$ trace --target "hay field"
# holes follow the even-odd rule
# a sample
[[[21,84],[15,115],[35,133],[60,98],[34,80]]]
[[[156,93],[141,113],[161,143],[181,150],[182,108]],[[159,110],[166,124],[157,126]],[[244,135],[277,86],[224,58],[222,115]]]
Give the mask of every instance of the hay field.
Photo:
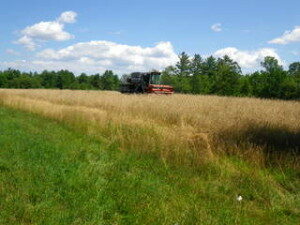
[[[178,164],[197,165],[209,160],[217,159],[221,154],[235,154],[259,165],[265,165],[276,154],[276,160],[282,160],[282,155],[294,155],[291,158],[293,166],[298,166],[296,159],[299,151],[300,127],[300,102],[294,101],[266,100],[251,98],[185,95],[177,94],[171,96],[149,95],[125,95],[117,92],[56,90],[18,90],[0,89],[0,104],[10,107],[38,114],[42,116],[64,122],[84,131],[96,137],[105,137],[109,142],[118,144],[122,150],[153,154],[158,155],[161,159]]]

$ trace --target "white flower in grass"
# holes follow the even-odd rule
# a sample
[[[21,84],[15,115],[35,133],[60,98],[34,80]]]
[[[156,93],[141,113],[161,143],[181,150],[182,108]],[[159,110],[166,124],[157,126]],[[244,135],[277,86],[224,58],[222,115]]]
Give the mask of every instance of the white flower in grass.
[[[238,202],[241,202],[243,199],[241,195],[238,195],[237,198],[236,198]]]

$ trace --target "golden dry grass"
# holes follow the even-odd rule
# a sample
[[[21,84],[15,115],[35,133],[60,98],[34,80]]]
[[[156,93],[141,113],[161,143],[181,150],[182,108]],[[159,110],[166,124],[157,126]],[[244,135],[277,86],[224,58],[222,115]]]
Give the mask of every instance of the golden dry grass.
[[[117,142],[122,149],[159,154],[163,160],[169,160],[176,163],[197,164],[207,160],[215,158],[221,153],[237,154],[259,164],[263,165],[270,151],[283,153],[299,151],[300,111],[300,102],[294,101],[266,100],[251,98],[222,97],[214,96],[184,95],[176,94],[171,96],[149,95],[125,95],[117,92],[56,90],[26,90],[0,89],[0,104],[11,107],[39,114],[43,116],[65,122],[80,128],[96,136],[105,136],[112,144]]]

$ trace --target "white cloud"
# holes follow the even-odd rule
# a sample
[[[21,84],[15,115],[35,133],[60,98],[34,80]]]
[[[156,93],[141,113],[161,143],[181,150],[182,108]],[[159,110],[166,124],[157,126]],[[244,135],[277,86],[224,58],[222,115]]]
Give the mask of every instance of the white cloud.
[[[285,31],[284,34],[280,37],[274,39],[268,42],[271,44],[287,44],[293,42],[300,42],[300,26],[296,26],[292,31]]]
[[[48,22],[42,22],[32,25],[34,26],[27,27],[21,32],[23,35],[31,38],[34,39],[47,41],[48,40],[62,41],[67,40],[72,38],[73,36],[67,32],[64,31],[64,24],[59,23],[55,21],[53,21]]]
[[[72,38],[74,38],[74,36],[64,30],[64,23],[71,23],[75,22],[76,17],[76,13],[71,11],[67,11],[67,12],[62,13],[59,18],[55,21],[47,21],[45,22],[43,21],[27,27],[21,31],[22,37],[18,39],[15,43],[20,44],[26,47],[27,49],[32,51],[35,50],[38,45],[37,42],[43,42],[51,40],[58,41],[63,41],[68,40]]]
[[[26,36],[23,36],[16,41],[14,43],[23,45],[27,50],[32,51],[36,49],[37,45],[32,39],[32,38],[25,35]]]
[[[76,22],[77,13],[72,11],[65,11],[67,12],[63,12],[58,19],[58,22],[65,23],[72,23]]]
[[[218,57],[222,57],[226,55],[228,55],[230,58],[239,63],[240,66],[244,69],[256,69],[260,67],[260,62],[263,61],[266,56],[270,56],[275,57],[282,66],[284,63],[281,59],[274,48],[263,48],[256,50],[252,51],[248,51],[240,50],[236,48],[232,47],[227,47],[229,48],[224,48],[219,50],[214,53],[214,56]]]
[[[10,67],[31,70],[36,70],[40,71],[45,69],[52,70],[67,69],[79,73],[83,72],[92,73],[99,73],[109,69],[121,74],[136,71],[148,71],[154,69],[160,70],[176,62],[177,60],[177,55],[174,51],[171,42],[160,42],[151,47],[146,47],[126,45],[107,41],[91,41],[89,42],[81,42],[58,50],[48,49],[42,51],[37,54],[35,59],[24,62],[22,61],[2,63],[2,67]]]
[[[215,32],[221,32],[222,30],[222,24],[220,23],[215,23],[217,24],[213,24],[211,27],[211,29]]]

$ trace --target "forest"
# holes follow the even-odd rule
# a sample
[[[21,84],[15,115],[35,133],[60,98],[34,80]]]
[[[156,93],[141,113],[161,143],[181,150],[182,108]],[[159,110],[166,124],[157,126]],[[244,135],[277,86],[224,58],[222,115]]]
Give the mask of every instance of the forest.
[[[174,86],[176,93],[183,93],[230,96],[243,96],[264,98],[285,99],[300,99],[300,62],[291,63],[286,70],[281,66],[276,58],[268,56],[261,62],[262,70],[249,73],[243,74],[241,68],[237,62],[233,61],[230,57],[216,58],[212,56],[204,58],[197,54],[190,56],[183,51],[178,57],[178,61],[175,65],[165,68],[162,72],[162,83]],[[73,72],[66,70],[55,71],[29,72],[23,72],[10,68],[0,72],[0,88],[19,88],[26,89],[33,88],[56,89],[93,90],[118,90],[121,77],[109,69],[102,74],[95,74],[89,75],[82,73],[76,77]]]

